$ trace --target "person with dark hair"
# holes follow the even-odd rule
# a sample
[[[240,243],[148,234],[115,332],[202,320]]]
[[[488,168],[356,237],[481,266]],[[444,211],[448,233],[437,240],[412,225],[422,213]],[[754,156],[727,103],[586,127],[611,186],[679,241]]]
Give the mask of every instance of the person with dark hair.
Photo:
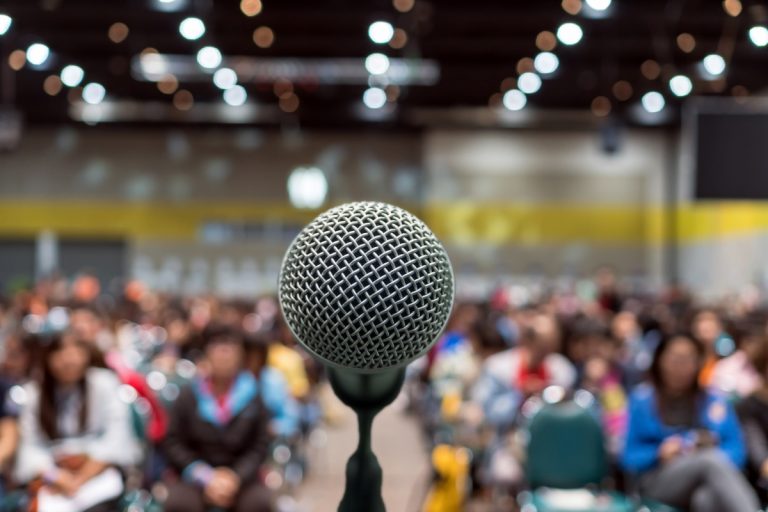
[[[38,379],[24,387],[20,416],[21,441],[16,461],[15,476],[21,483],[29,483],[36,500],[38,512],[57,512],[61,510],[94,511],[112,511],[123,492],[122,476],[117,469],[137,463],[140,457],[140,449],[131,428],[130,412],[128,404],[118,398],[119,381],[112,371],[91,366],[91,350],[72,332],[54,335],[43,342],[41,366]]]
[[[168,498],[165,504],[165,512],[203,512],[210,508],[240,512],[265,512],[271,510],[270,492],[259,481],[258,471],[265,458],[270,438],[268,431],[270,416],[262,400],[257,379],[245,367],[245,339],[240,330],[215,324],[208,326],[203,334],[205,359],[202,374],[182,390],[171,411],[171,420],[163,448],[170,465],[181,475],[181,481],[170,485]]]
[[[641,494],[661,502],[695,512],[755,512],[759,507],[755,494],[739,470],[745,463],[745,450],[739,425],[734,411],[724,398],[701,388],[697,379],[703,360],[703,349],[692,337],[683,334],[670,337],[659,344],[650,368],[650,383],[639,386],[632,394],[629,407],[629,425],[622,457],[623,468],[637,477]]]
[[[753,393],[740,401],[736,407],[741,420],[747,446],[748,464],[748,474],[754,485],[765,494],[768,487],[768,339],[763,335],[758,342],[753,344],[748,353],[750,363],[759,377],[759,384]]]

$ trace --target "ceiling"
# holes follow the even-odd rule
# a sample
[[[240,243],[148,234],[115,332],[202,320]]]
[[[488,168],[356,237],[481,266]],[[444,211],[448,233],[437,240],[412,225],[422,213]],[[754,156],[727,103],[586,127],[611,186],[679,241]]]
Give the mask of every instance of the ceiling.
[[[514,86],[517,70],[520,59],[537,55],[537,36],[543,31],[555,31],[562,22],[576,22],[583,28],[584,38],[574,46],[557,45],[554,51],[561,65],[529,99],[524,111],[582,110],[588,114],[593,104],[597,113],[637,122],[633,114],[643,93],[656,89],[667,99],[666,120],[674,120],[680,101],[671,95],[667,80],[680,72],[692,78],[695,95],[756,94],[768,84],[768,47],[758,49],[746,36],[750,26],[767,21],[765,2],[728,0],[727,10],[719,0],[614,0],[605,17],[590,17],[586,6],[576,15],[569,14],[558,0],[417,0],[407,12],[399,12],[391,0],[263,0],[263,10],[252,18],[243,14],[238,0],[189,0],[180,12],[160,12],[156,7],[161,0],[3,0],[0,11],[13,17],[13,27],[0,39],[2,54],[2,98],[22,112],[30,124],[71,120],[81,92],[64,89],[52,97],[43,91],[44,80],[67,64],[79,64],[85,71],[85,81],[104,84],[114,115],[101,120],[148,123],[229,123],[272,124],[290,122],[313,126],[342,127],[361,124],[414,125],[433,114],[450,111],[485,112],[489,104],[498,105],[504,88]],[[361,63],[370,52],[383,52],[391,58],[407,59],[406,63],[433,62],[439,67],[439,78],[432,85],[402,85],[396,100],[380,112],[369,112],[360,101],[366,88],[365,77],[357,83],[334,83],[309,76],[295,78],[292,87],[300,106],[292,113],[281,111],[272,78],[252,77],[243,84],[250,98],[240,117],[222,115],[222,92],[201,69],[199,79],[180,80],[179,87],[190,91],[195,101],[191,110],[181,111],[174,107],[173,94],[163,94],[153,81],[145,81],[132,67],[135,57],[149,46],[164,55],[194,56],[205,45],[219,47],[227,62],[249,62],[255,70],[275,59],[302,59],[296,63],[353,58]],[[15,72],[8,67],[8,54],[40,41],[51,48],[51,57],[38,69],[28,65]],[[370,23],[384,19],[407,33],[407,44],[398,49],[372,43],[367,34]],[[716,51],[729,63],[724,78],[715,80],[700,77],[701,58]],[[192,42],[179,36],[179,22],[190,15],[203,19],[208,29],[202,38]],[[260,48],[253,42],[254,29],[269,26],[276,37],[269,48]],[[109,28],[118,21],[128,26],[128,36],[117,44],[108,37]],[[614,84],[621,79],[631,83],[632,96],[622,102],[614,95]],[[692,34],[696,47],[687,54],[676,42],[680,33]],[[404,10],[410,7],[408,0],[394,0]],[[568,8],[579,0],[565,0]]]

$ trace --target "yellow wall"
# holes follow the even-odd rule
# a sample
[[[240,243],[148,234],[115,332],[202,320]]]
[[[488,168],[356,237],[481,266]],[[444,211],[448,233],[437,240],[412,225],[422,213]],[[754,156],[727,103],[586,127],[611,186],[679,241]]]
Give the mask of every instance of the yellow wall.
[[[637,205],[539,204],[477,203],[468,202],[432,203],[412,211],[423,218],[445,243],[468,244],[472,243],[533,245],[578,242],[626,245],[658,244],[666,240],[664,214],[660,206],[647,208]],[[125,237],[137,239],[195,240],[202,222],[210,221],[282,221],[302,226],[318,213],[313,211],[299,211],[283,203],[210,202],[170,203],[56,201],[0,201],[0,236],[33,236],[43,230],[51,230],[63,236],[94,237]],[[713,202],[682,205],[678,211],[679,240],[685,241],[709,240],[768,231],[768,203],[732,202]]]

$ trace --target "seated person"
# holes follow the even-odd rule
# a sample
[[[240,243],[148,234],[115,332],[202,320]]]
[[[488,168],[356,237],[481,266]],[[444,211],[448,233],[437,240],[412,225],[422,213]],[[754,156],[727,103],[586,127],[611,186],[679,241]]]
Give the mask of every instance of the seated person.
[[[759,349],[766,341],[763,327],[742,331],[736,337],[738,341],[738,350],[716,363],[713,370],[710,387],[738,398],[742,398],[750,395],[762,385],[763,377],[754,367],[752,354]]]
[[[63,510],[75,510],[79,512],[112,511],[123,492],[123,479],[117,468],[138,463],[141,453],[132,430],[129,406],[118,398],[119,380],[112,371],[91,366],[92,351],[88,345],[73,333],[68,332],[41,339],[42,357],[39,380],[26,384],[20,412],[20,445],[16,461],[15,476],[21,483],[29,483],[39,512],[59,512]]]
[[[211,508],[243,512],[266,512],[271,510],[269,491],[259,482],[258,471],[265,457],[270,438],[268,431],[270,415],[259,394],[259,385],[253,374],[245,369],[245,353],[244,336],[237,330],[216,324],[207,326],[204,336],[205,373],[198,376],[188,387],[184,388],[172,408],[170,424],[163,446],[168,461],[182,477],[181,481],[171,485],[165,507],[165,512],[204,512]]]
[[[637,387],[630,397],[628,431],[621,461],[625,469],[636,476],[641,494],[651,499],[693,512],[755,512],[759,507],[756,497],[740,470],[745,461],[745,450],[739,425],[734,412],[725,399],[701,388],[697,377],[704,360],[703,347],[687,335],[677,335],[661,342],[654,355],[650,370],[651,383]]]
[[[523,330],[519,346],[499,352],[486,360],[481,371],[480,379],[486,381],[486,388],[489,381],[505,388],[519,391],[525,398],[540,394],[543,389],[552,385],[570,389],[574,386],[576,379],[576,372],[572,364],[560,353],[561,335],[556,319],[551,315],[543,313],[535,313],[530,320],[529,328]]]
[[[741,420],[747,446],[747,450],[749,475],[751,475],[758,487],[766,489],[768,481],[768,340],[764,339],[750,350],[750,363],[759,375],[759,384],[754,392],[739,402],[736,407]]]
[[[259,383],[262,399],[272,416],[269,426],[271,435],[285,438],[292,437],[300,433],[300,417],[299,404],[290,393],[288,386],[282,373],[266,364],[269,348],[269,342],[265,336],[252,335],[247,340],[247,367],[254,375]]]

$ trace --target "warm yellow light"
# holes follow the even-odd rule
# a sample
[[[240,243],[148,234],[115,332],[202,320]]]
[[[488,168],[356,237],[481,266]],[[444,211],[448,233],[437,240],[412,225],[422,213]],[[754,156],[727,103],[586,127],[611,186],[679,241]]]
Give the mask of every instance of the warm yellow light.
[[[689,33],[682,33],[677,36],[677,44],[681,51],[687,53],[691,53],[695,49],[696,45],[696,41],[693,35]]]
[[[536,45],[540,50],[545,51],[552,51],[556,47],[557,43],[557,39],[554,33],[547,31],[541,31],[537,36],[536,41]]]
[[[116,22],[111,25],[108,31],[108,36],[110,40],[114,43],[121,43],[126,39],[129,34],[129,29],[127,25],[121,22]]]
[[[173,103],[175,107],[179,110],[183,111],[187,111],[191,109],[194,104],[194,99],[192,93],[186,90],[181,90],[177,91],[173,98]]]
[[[9,65],[13,70],[18,71],[23,68],[26,62],[26,51],[18,49],[12,52],[9,56],[8,61]]]
[[[60,93],[62,89],[62,83],[60,78],[56,75],[49,75],[45,80],[43,86],[44,91],[50,96],[54,96]]]
[[[612,88],[612,92],[617,99],[621,101],[625,101],[629,100],[632,96],[633,92],[633,88],[631,84],[624,80],[620,80],[615,83]]]
[[[261,13],[263,7],[261,0],[242,0],[240,6],[241,10],[246,16],[251,17],[255,16]]]
[[[275,37],[274,33],[272,29],[266,26],[262,26],[253,31],[253,40],[256,45],[261,48],[268,48],[272,46],[274,42]]]
[[[661,70],[659,63],[652,59],[648,59],[642,63],[641,67],[641,71],[644,77],[650,80],[654,80],[659,77]]]
[[[177,91],[179,84],[177,78],[171,74],[164,75],[158,82],[157,86],[161,93],[170,95]]]
[[[594,115],[598,117],[605,117],[609,115],[612,107],[611,102],[607,97],[603,96],[598,96],[592,101],[591,105],[591,109]]]

